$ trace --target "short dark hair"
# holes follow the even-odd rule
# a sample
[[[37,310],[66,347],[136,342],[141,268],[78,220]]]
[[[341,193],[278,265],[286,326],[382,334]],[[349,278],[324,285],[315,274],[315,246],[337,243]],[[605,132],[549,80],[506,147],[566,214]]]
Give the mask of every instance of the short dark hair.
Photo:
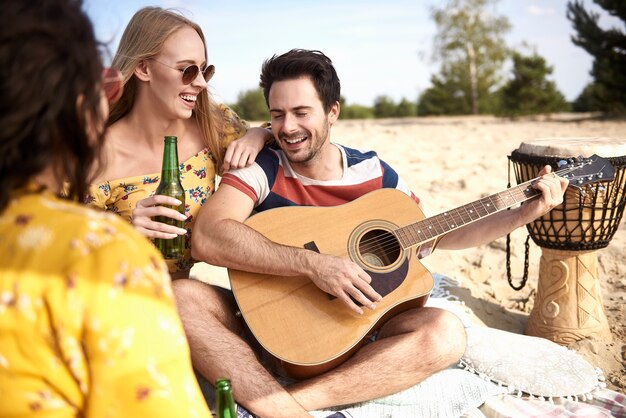
[[[81,0],[3,0],[0,16],[0,213],[7,206],[10,192],[25,185],[31,179],[49,167],[54,167],[57,177],[68,184],[67,196],[75,200],[82,199],[87,190],[94,163],[99,157],[104,132],[99,132],[96,140],[86,131],[101,125],[104,116],[100,110],[101,100],[100,84],[102,68],[99,49],[90,20],[83,11]]]
[[[281,55],[274,55],[263,63],[260,78],[260,86],[263,90],[266,102],[269,106],[269,94],[272,84],[277,81],[291,80],[303,77],[309,77],[312,81],[323,105],[325,112],[329,112],[333,105],[340,100],[340,81],[330,59],[320,51],[316,50],[294,49]]]

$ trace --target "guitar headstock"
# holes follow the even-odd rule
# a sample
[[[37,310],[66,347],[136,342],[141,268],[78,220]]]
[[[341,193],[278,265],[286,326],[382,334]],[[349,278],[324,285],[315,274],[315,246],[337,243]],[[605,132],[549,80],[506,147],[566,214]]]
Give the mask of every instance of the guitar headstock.
[[[602,182],[608,182],[614,180],[615,176],[615,170],[611,163],[606,159],[594,154],[590,157],[586,158],[582,157],[578,157],[559,161],[559,168],[556,172],[558,175],[568,179],[570,185],[580,189],[584,186],[595,183]]]

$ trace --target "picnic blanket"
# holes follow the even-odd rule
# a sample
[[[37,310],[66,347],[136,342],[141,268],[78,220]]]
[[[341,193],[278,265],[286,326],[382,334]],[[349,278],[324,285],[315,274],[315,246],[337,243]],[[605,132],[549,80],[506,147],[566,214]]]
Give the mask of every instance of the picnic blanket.
[[[468,337],[468,349],[458,365],[434,374],[417,385],[399,393],[367,402],[310,412],[316,418],[326,417],[333,412],[339,412],[346,417],[363,418],[412,417],[470,418],[567,417],[626,417],[626,395],[605,388],[602,371],[595,368],[574,352],[547,340],[508,332],[486,327],[461,300],[451,295],[449,289],[460,285],[459,281],[440,274],[433,274],[435,285],[427,305],[449,310],[457,315],[464,323]]]

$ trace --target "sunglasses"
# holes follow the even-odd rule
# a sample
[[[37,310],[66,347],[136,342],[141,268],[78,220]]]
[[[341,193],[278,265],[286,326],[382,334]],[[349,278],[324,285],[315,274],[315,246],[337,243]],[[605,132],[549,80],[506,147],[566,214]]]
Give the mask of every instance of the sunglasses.
[[[123,78],[121,72],[113,68],[105,67],[102,71],[101,75],[102,85],[105,95],[110,105],[116,102],[121,98],[123,91]]]
[[[152,60],[163,65],[167,67],[181,72],[183,84],[187,85],[192,83],[195,80],[199,73],[202,73],[204,78],[206,82],[210,81],[215,73],[215,65],[209,65],[202,71],[199,66],[194,64],[181,69],[174,67],[152,58]]]

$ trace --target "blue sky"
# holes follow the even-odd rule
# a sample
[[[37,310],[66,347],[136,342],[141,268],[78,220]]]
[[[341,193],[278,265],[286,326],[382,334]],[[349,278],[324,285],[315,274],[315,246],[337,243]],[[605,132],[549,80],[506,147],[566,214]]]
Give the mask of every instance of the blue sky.
[[[444,4],[444,1],[392,0],[318,0],[314,2],[297,2],[285,0],[152,0],[86,0],[85,9],[93,21],[99,40],[108,41],[113,54],[126,24],[138,9],[145,6],[173,7],[201,25],[207,39],[209,61],[216,66],[216,74],[210,84],[211,91],[218,101],[233,103],[241,91],[258,87],[259,71],[262,61],[274,54],[285,52],[293,48],[320,49],[333,60],[342,84],[342,94],[350,104],[372,105],[375,98],[384,94],[397,101],[404,97],[412,101],[429,86],[431,76],[440,67],[430,60],[435,26],[430,17],[430,6]],[[494,13],[506,16],[513,26],[507,37],[509,46],[518,47],[524,42],[531,45],[554,69],[552,78],[568,100],[574,100],[590,80],[591,57],[582,49],[572,44],[570,38],[574,31],[565,16],[567,0],[499,0]],[[584,0],[587,7],[601,14],[603,24],[617,26],[620,22],[610,18],[589,0]]]

